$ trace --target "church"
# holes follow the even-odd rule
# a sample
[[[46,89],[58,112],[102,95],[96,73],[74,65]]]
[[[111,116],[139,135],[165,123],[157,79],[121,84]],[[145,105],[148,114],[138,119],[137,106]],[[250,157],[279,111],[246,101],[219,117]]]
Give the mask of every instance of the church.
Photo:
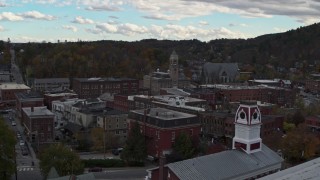
[[[143,87],[149,89],[150,89],[151,96],[152,95],[159,95],[160,93],[160,89],[163,88],[184,88],[189,87],[190,83],[190,80],[186,78],[183,72],[183,70],[179,65],[179,59],[177,53],[173,51],[169,59],[169,68],[167,72],[162,72],[158,69],[150,74],[143,77]]]
[[[148,170],[148,179],[155,180],[220,180],[222,179],[235,180],[256,179],[279,171],[281,168],[283,160],[277,153],[273,151],[263,144],[260,137],[261,119],[261,114],[257,104],[255,101],[246,101],[240,103],[235,116],[235,134],[232,145],[232,149],[218,153],[198,157],[164,165],[161,159],[159,167]]]

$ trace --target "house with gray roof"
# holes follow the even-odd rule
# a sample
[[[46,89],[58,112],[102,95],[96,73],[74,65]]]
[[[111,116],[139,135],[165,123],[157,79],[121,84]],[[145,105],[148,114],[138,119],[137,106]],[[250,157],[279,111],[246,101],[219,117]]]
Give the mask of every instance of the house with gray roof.
[[[283,159],[276,153],[263,144],[260,136],[261,118],[261,114],[256,102],[248,102],[242,102],[239,107],[236,113],[234,122],[235,126],[235,134],[233,141],[232,150],[229,150],[217,153],[185,160],[164,165],[160,159],[160,165],[159,167],[147,170],[148,174],[147,179],[182,180],[232,180],[255,179],[274,173],[280,170],[282,165]]]
[[[229,83],[238,81],[240,75],[239,68],[237,63],[214,63],[208,62],[203,65],[202,78],[202,83],[210,84],[217,83]]]

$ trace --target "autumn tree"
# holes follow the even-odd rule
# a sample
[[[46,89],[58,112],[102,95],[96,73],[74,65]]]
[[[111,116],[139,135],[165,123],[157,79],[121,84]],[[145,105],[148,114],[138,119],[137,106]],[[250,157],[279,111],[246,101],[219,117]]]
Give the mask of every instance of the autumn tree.
[[[14,132],[8,127],[3,118],[4,117],[0,117],[0,179],[10,179],[11,175],[14,174],[16,168],[15,159],[15,147],[16,141]]]
[[[297,110],[289,120],[289,122],[295,124],[296,127],[300,124],[304,122],[305,120],[304,116],[300,110]]]
[[[282,140],[281,143],[281,149],[285,158],[286,158],[288,162],[295,163],[304,160],[312,158],[317,152],[317,149],[320,143],[317,137],[309,132],[306,126],[302,124],[301,124],[293,130],[288,133],[287,134]]]
[[[140,130],[140,127],[138,123],[136,121],[133,126],[131,130],[125,146],[121,154],[121,159],[125,160],[129,164],[133,162],[143,162],[147,155],[146,150],[146,146],[144,137]]]
[[[79,175],[77,174],[82,174],[84,170],[84,166],[81,162],[79,155],[71,150],[71,149],[67,147],[62,144],[54,144],[49,147],[42,152],[39,159],[40,161],[40,167],[41,171],[45,178],[48,174],[51,168],[54,167],[57,171],[60,176],[64,176],[74,174]]]
[[[104,147],[105,143],[105,136],[104,138],[105,134],[103,128],[92,128],[90,133],[91,135],[92,145],[91,149],[94,150],[102,151]]]

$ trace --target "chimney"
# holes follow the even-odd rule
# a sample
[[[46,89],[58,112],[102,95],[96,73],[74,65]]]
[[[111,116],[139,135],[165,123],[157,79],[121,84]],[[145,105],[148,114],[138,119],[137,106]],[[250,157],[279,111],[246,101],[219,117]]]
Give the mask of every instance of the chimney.
[[[159,180],[164,180],[164,167],[166,159],[165,156],[161,155],[159,159]]]
[[[31,112],[34,112],[34,107],[32,106],[31,108]]]

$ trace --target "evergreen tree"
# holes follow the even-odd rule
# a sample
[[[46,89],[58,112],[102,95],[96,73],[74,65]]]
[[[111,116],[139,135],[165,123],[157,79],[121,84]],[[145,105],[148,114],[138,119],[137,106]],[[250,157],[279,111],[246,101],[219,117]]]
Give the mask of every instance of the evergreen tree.
[[[4,121],[3,117],[0,117],[0,179],[5,179],[3,180],[10,179],[12,175],[13,174],[14,174],[16,168],[15,159],[15,148],[16,140],[14,132],[10,129]]]
[[[144,137],[140,130],[140,127],[138,123],[136,122],[130,132],[130,134],[126,142],[124,149],[121,154],[121,159],[125,160],[128,164],[139,162],[143,162],[147,155],[146,150],[145,138]]]
[[[193,146],[192,141],[189,135],[184,132],[183,132],[179,134],[175,140],[175,142],[173,146],[173,151],[183,159],[187,159],[192,157],[194,155],[195,149]]]

